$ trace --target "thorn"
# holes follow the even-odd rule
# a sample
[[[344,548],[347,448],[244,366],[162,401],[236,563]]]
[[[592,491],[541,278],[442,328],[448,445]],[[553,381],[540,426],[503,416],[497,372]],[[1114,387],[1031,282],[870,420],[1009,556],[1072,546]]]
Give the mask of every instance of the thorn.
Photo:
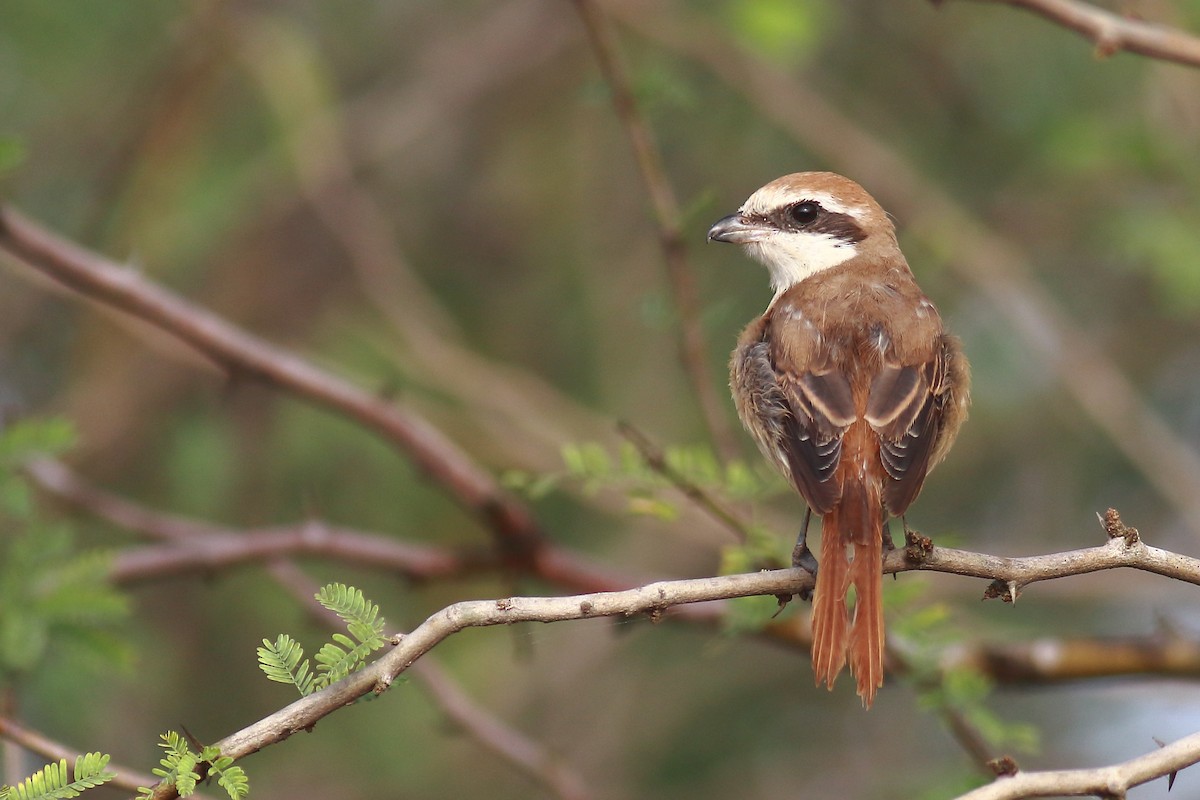
[[[1173,770],[1168,775],[1168,792],[1172,790],[1178,772],[1177,770]],[[1154,742],[1161,748],[1167,745],[1157,737],[1151,737]]]
[[[1018,584],[1014,581],[1008,581],[1007,586],[1011,603],[1015,604],[1019,591]]]

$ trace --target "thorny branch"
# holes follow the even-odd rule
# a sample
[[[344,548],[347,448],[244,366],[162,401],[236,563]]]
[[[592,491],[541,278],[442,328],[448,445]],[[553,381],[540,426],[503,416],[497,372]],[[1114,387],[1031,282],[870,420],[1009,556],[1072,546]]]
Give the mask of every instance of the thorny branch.
[[[323,691],[304,698],[218,742],[223,753],[238,759],[290,737],[293,733],[311,728],[323,717],[368,692],[383,693],[395,679],[446,638],[468,628],[528,622],[550,622],[615,616],[629,618],[644,615],[656,620],[670,613],[675,606],[746,596],[795,594],[813,582],[808,572],[794,568],[743,574],[657,582],[629,590],[558,597],[518,597],[458,602],[437,612],[406,636],[400,636],[394,649],[362,670]],[[1200,585],[1200,561],[1146,545],[1131,529],[1129,535],[1113,537],[1101,547],[1022,558],[1004,558],[933,546],[929,541],[915,536],[907,548],[891,552],[885,562],[885,572],[919,569],[993,579],[1012,590],[1036,581],[1120,567],[1132,567]],[[160,800],[176,796],[169,787],[159,787],[154,796]]]
[[[1102,800],[1124,798],[1128,789],[1165,776],[1173,776],[1179,770],[1200,762],[1200,733],[1194,733],[1139,757],[1115,765],[1090,769],[1032,772],[1019,772],[999,777],[993,783],[962,795],[956,800],[1020,800],[1026,798],[1072,796],[1093,796]]]

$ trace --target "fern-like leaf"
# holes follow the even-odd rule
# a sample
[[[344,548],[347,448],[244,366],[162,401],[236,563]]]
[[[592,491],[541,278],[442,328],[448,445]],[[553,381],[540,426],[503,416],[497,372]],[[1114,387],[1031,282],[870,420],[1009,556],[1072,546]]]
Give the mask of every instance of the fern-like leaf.
[[[16,786],[0,788],[0,800],[62,800],[79,796],[83,791],[100,785],[115,778],[115,773],[104,771],[109,759],[108,755],[97,753],[90,753],[77,757],[74,766],[73,779],[68,779],[67,763],[65,759],[47,765]]]
[[[310,662],[303,658],[303,648],[287,634],[280,634],[274,644],[263,638],[264,646],[257,649],[260,667],[270,680],[290,684],[296,687],[303,697],[314,692],[314,676],[310,671]]]
[[[314,658],[317,663],[317,669],[321,674],[322,687],[335,682],[355,671],[365,664],[365,660],[374,649],[367,643],[357,644],[344,634],[336,633],[333,636],[334,641],[325,643]]]
[[[365,644],[370,642],[372,651],[383,646],[384,619],[379,616],[379,606],[367,600],[359,589],[339,583],[325,585],[316,596],[317,601],[342,619],[356,639]]]
[[[238,766],[230,766],[220,771],[218,780],[218,784],[226,791],[231,800],[240,800],[249,794],[249,781],[243,769]]]

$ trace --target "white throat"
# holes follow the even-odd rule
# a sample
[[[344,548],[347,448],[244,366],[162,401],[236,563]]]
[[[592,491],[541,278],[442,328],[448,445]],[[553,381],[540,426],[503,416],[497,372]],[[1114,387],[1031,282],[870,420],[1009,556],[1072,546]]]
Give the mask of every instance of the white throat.
[[[767,267],[770,275],[770,283],[775,292],[772,304],[783,293],[796,284],[817,273],[846,262],[857,254],[856,244],[829,234],[802,232],[785,232],[781,231],[745,245],[748,253]]]

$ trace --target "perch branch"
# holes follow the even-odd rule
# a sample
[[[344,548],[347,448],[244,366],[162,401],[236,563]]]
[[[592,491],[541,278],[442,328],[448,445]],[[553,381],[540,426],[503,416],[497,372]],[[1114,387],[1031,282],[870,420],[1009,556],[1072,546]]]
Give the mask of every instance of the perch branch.
[[[658,620],[678,605],[757,595],[789,595],[811,586],[812,578],[806,570],[794,568],[743,574],[657,582],[629,590],[560,597],[518,597],[458,602],[438,611],[407,635],[399,637],[393,650],[362,670],[316,694],[304,698],[218,742],[223,753],[237,759],[284,740],[298,731],[311,729],[320,719],[368,692],[382,693],[400,675],[443,640],[465,629],[526,622],[548,622],[617,616],[628,618],[644,614]],[[916,536],[906,549],[893,551],[885,561],[885,572],[922,569],[991,579],[1015,593],[1020,587],[1036,581],[1119,567],[1132,567],[1200,585],[1200,561],[1145,545],[1131,528],[1125,536],[1116,536],[1100,547],[1024,558],[1005,558],[935,547]],[[159,787],[154,796],[160,800],[177,796],[170,787]]]
[[[957,800],[1020,800],[1027,798],[1073,796],[1092,796],[1105,800],[1125,797],[1129,789],[1160,777],[1171,776],[1176,772],[1200,761],[1200,733],[1195,733],[1139,757],[1115,765],[1091,769],[1031,772],[1019,772],[997,778],[995,782],[960,796]]]
[[[412,671],[447,718],[464,731],[479,745],[498,756],[550,790],[559,800],[590,800],[592,794],[576,771],[541,744],[515,729],[477,705],[441,668],[431,656],[411,666]],[[314,596],[319,587],[292,562],[276,562],[270,566],[270,572],[277,582],[322,625],[334,631],[342,631],[345,625],[335,614],[314,601]]]

